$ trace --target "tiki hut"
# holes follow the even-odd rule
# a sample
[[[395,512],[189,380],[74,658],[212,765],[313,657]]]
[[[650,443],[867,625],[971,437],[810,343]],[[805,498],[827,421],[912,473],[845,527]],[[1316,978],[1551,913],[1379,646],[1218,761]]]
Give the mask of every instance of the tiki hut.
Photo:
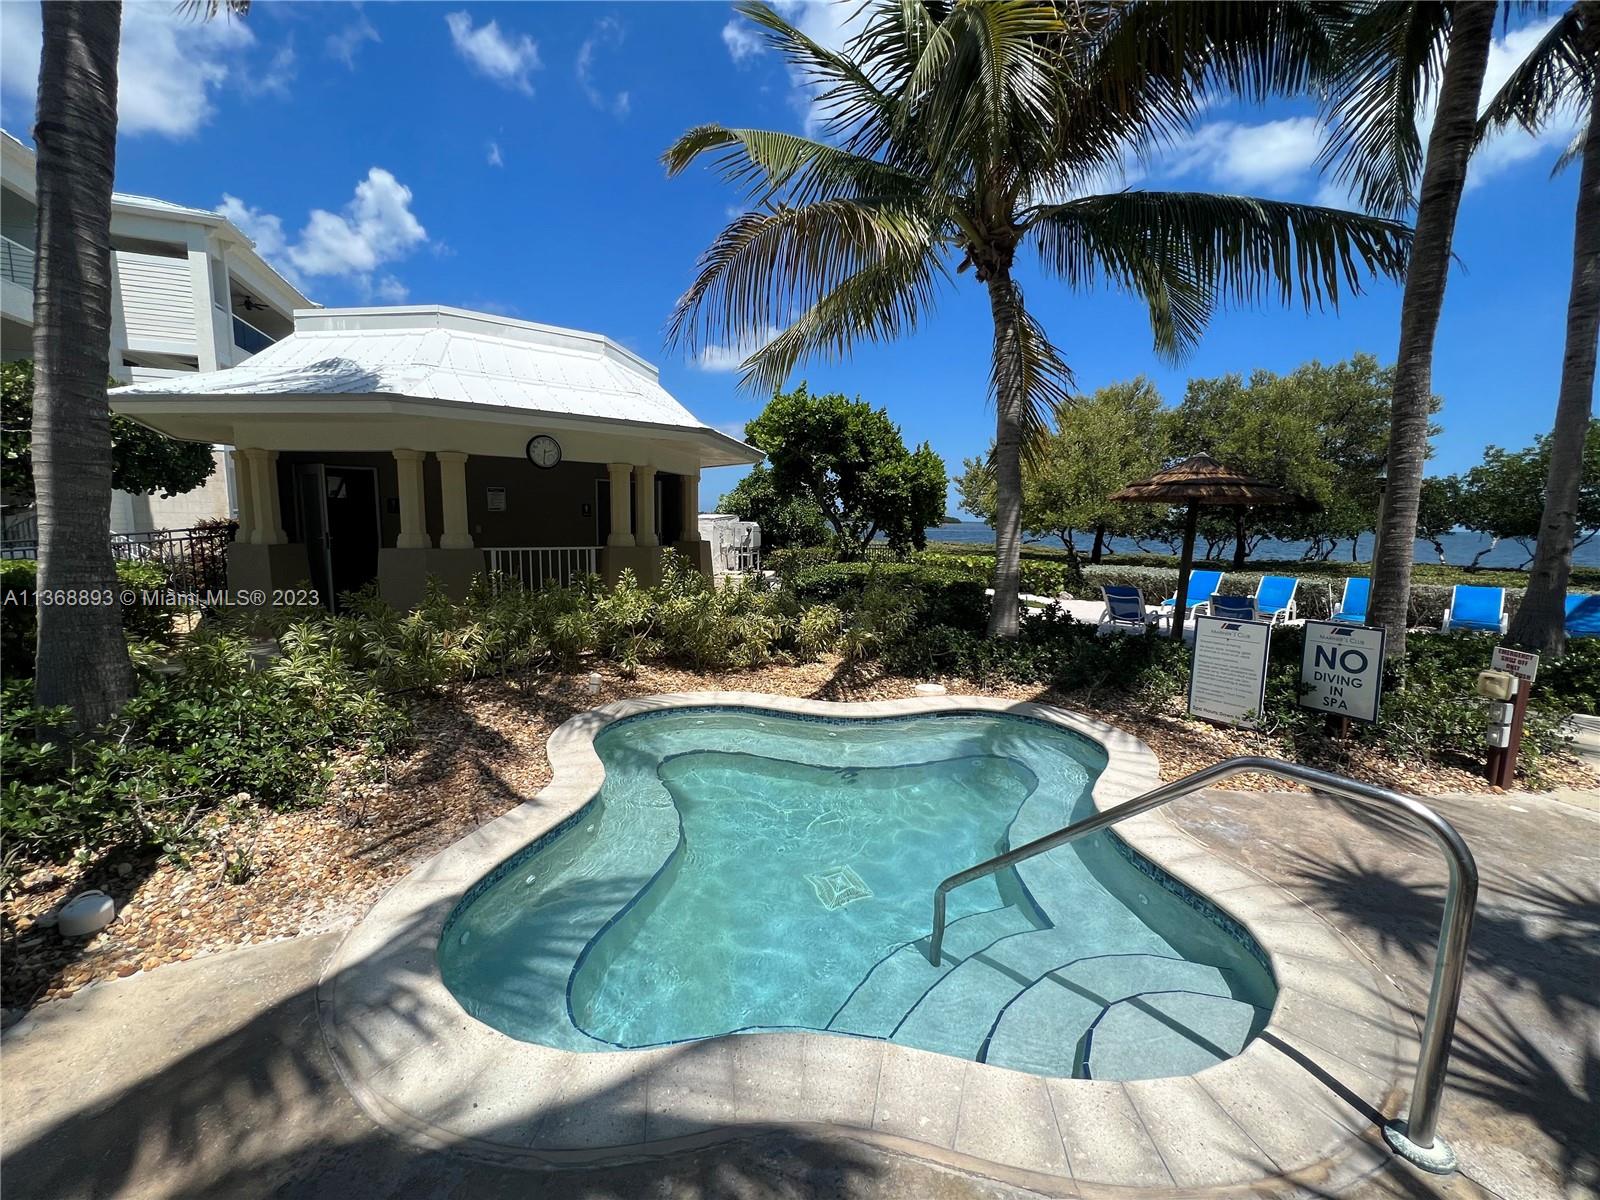
[[[1186,507],[1183,541],[1171,634],[1174,640],[1181,640],[1186,617],[1187,593],[1191,572],[1199,509],[1204,506],[1241,507],[1300,504],[1307,503],[1302,497],[1222,464],[1210,456],[1201,453],[1160,471],[1146,479],[1129,484],[1109,497],[1113,501]]]

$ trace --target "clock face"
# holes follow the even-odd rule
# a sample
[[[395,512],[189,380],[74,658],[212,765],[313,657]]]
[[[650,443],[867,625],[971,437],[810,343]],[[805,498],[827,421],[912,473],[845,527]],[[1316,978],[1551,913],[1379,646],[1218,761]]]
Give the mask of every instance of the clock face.
[[[561,461],[562,453],[559,443],[550,435],[537,435],[529,440],[526,447],[526,455],[533,464],[541,468],[552,468]]]

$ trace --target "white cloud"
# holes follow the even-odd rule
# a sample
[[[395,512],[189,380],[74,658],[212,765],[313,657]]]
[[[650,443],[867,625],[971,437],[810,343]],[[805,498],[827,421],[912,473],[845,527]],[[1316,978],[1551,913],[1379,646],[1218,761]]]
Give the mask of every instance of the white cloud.
[[[391,274],[374,279],[374,273],[380,266],[402,258],[428,239],[426,231],[411,210],[412,192],[387,170],[374,166],[357,186],[352,200],[338,213],[313,208],[301,232],[290,240],[280,217],[255,208],[227,193],[216,209],[255,242],[258,252],[296,280],[312,277],[343,278],[353,281],[364,293],[391,302],[405,297],[405,286]]]
[[[409,288],[395,276],[385,274],[372,285],[370,294],[377,300],[387,304],[401,304],[409,297]]]
[[[721,36],[734,63],[741,64],[753,57],[765,53],[765,42],[750,23],[742,17],[736,16],[722,28]]]
[[[541,66],[537,45],[532,38],[524,34],[508,36],[502,33],[495,19],[475,28],[469,14],[463,11],[447,14],[445,18],[457,51],[479,72],[498,83],[529,95],[534,91],[528,76]]]
[[[1565,147],[1577,133],[1580,123],[1576,113],[1568,108],[1535,136],[1515,126],[1486,139],[1475,152],[1470,162],[1467,183],[1468,188],[1478,185],[1516,164]],[[1557,18],[1552,17],[1511,32],[1492,43],[1486,70],[1481,105],[1487,106],[1514,69],[1548,31]]]
[[[593,79],[595,50],[601,46],[619,47],[625,35],[624,28],[618,20],[607,16],[597,24],[592,34],[581,43],[576,60],[575,71],[580,87],[593,107],[612,112],[619,117],[627,115],[630,109],[630,94],[624,90],[608,96],[596,86]]]
[[[255,74],[242,77],[245,90],[254,94],[270,93],[282,97],[288,97],[297,75],[297,65],[296,54],[292,43],[286,43],[271,58],[264,69]]]
[[[1204,123],[1169,149],[1156,155],[1151,167],[1152,173],[1167,176],[1200,175],[1215,183],[1244,189],[1281,188],[1301,183],[1315,163],[1323,138],[1321,123],[1312,116],[1298,116],[1251,125],[1227,120]]]
[[[842,50],[847,42],[862,29],[871,15],[867,5],[847,2],[829,3],[816,0],[776,0],[775,7],[781,16],[817,43],[831,50]],[[816,136],[828,114],[817,103],[817,86],[791,67],[788,71],[792,87],[792,102],[803,115],[805,131],[809,136]]]
[[[180,139],[194,135],[214,114],[214,95],[237,66],[248,87],[251,76],[246,57],[257,41],[243,20],[223,18],[198,23],[177,11],[175,5],[160,1],[124,4],[120,57],[118,109],[120,133],[135,135],[149,133]],[[0,2],[0,84],[7,96],[26,106],[31,119],[37,84],[41,29],[38,5]]]
[[[489,165],[496,167],[504,167],[504,161],[501,149],[498,143],[491,141],[488,146],[486,160]]]
[[[778,326],[767,326],[758,335],[746,338],[733,346],[705,347],[695,359],[694,365],[700,369],[713,372],[728,372],[738,370],[744,361],[768,344],[783,331]]]
[[[365,42],[381,42],[378,31],[364,15],[359,15],[357,20],[342,30],[327,37],[325,44],[326,54],[343,63],[347,68],[354,69],[356,56]]]

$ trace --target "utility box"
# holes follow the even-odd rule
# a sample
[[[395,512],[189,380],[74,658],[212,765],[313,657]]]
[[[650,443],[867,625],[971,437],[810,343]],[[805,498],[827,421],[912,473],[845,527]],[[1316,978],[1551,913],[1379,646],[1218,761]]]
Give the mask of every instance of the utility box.
[[[1507,671],[1491,670],[1480,671],[1477,678],[1477,692],[1482,697],[1493,701],[1504,702],[1511,701],[1517,693],[1518,678]]]

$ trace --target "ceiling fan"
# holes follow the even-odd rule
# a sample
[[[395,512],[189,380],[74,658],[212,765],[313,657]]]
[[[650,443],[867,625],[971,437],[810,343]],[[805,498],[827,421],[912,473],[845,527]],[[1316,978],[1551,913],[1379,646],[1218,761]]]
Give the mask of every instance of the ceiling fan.
[[[245,293],[235,301],[238,307],[246,311],[265,311],[268,306],[256,300],[249,294]]]

